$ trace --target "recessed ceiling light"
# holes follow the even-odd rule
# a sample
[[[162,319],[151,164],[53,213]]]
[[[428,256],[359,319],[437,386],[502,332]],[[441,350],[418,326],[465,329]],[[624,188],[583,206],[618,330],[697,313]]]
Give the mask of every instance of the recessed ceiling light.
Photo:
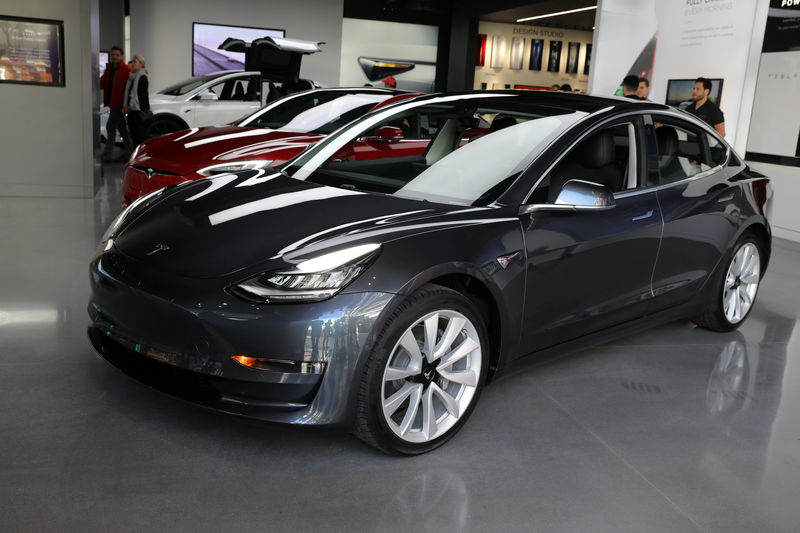
[[[589,7],[581,8],[570,10],[552,13],[530,17],[519,19],[515,22],[520,22],[533,20],[538,19],[551,17],[578,12],[596,9],[598,6],[591,6]]]

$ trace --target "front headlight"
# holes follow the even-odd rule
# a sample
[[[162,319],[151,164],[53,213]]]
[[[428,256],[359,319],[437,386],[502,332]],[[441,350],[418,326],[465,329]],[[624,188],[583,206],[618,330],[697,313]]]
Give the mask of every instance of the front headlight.
[[[114,219],[105,232],[101,239],[101,243],[105,242],[112,236],[113,236],[127,218],[135,209],[143,204],[149,203],[149,201],[162,193],[164,189],[159,189],[138,198],[127,207]]]
[[[231,287],[231,292],[247,300],[260,303],[281,302],[308,302],[324,300],[335,295],[362,273],[376,256],[380,248],[380,244],[365,244],[330,253],[301,262],[291,270],[278,272],[267,272],[244,281]]]
[[[205,177],[226,173],[244,170],[255,170],[267,167],[275,160],[248,160],[246,161],[241,161],[211,165],[198,170],[197,173]]]

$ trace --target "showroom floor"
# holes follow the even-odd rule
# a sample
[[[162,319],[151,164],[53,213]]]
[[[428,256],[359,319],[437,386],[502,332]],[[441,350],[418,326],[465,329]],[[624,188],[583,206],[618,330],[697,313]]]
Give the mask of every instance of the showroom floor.
[[[119,208],[121,163],[108,167],[103,188],[95,200],[23,198],[0,198],[0,525],[1,531],[542,531],[565,532],[800,531],[800,359],[800,332],[793,331],[800,320],[800,244],[776,240],[771,264],[752,315],[741,330],[722,335],[694,328],[685,322],[673,323],[513,375],[486,389],[468,425],[444,448],[417,458],[384,457],[348,435],[265,427],[207,411],[139,385],[94,354],[86,338],[89,261],[97,241]]]

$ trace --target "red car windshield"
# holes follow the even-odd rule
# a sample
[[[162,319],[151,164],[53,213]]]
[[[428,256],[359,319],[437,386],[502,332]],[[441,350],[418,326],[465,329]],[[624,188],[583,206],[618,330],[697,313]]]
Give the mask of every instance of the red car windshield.
[[[238,121],[236,125],[241,126],[307,133],[328,134],[356,118],[361,116],[380,103],[393,97],[393,93],[363,94],[343,94],[339,92],[309,92],[282,100]]]

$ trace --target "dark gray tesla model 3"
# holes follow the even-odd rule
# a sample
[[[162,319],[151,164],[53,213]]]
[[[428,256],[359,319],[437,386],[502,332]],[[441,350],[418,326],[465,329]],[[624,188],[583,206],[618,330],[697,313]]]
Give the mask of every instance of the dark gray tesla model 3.
[[[91,265],[90,338],[97,351],[116,366],[148,384],[216,410],[271,422],[346,428],[371,445],[389,453],[416,454],[435,449],[454,435],[473,411],[483,386],[510,369],[665,321],[689,317],[703,327],[723,331],[738,327],[750,312],[770,254],[771,234],[764,212],[770,190],[767,178],[749,169],[717,133],[688,114],[658,104],[577,95],[510,91],[433,95],[398,103],[348,124],[279,169],[239,172],[169,187],[134,202],[109,228]]]

